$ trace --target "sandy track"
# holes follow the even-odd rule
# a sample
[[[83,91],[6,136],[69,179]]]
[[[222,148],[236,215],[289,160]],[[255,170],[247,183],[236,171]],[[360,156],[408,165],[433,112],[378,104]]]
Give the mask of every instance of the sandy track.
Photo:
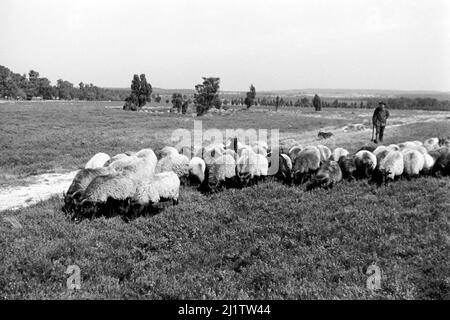
[[[41,201],[46,200],[55,195],[61,195],[66,192],[77,172],[77,170],[63,174],[53,173],[44,174],[37,176],[35,182],[27,186],[23,186],[0,188],[0,211],[11,209],[17,209],[31,205]]]

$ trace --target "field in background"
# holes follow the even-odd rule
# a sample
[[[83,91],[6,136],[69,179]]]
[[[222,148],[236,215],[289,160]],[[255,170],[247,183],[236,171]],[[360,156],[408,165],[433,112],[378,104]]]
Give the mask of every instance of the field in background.
[[[0,104],[0,186],[15,184],[32,175],[50,172],[70,171],[82,167],[92,155],[98,152],[105,152],[112,155],[131,150],[139,150],[145,147],[157,148],[171,144],[170,138],[174,130],[178,128],[193,130],[195,120],[202,120],[203,130],[214,128],[223,129],[254,128],[279,129],[281,138],[307,139],[303,142],[318,144],[317,131],[321,128],[325,130],[335,130],[335,137],[322,143],[331,147],[344,146],[353,150],[361,145],[370,141],[371,131],[367,131],[342,135],[342,127],[351,124],[369,122],[371,118],[371,111],[359,109],[326,109],[319,114],[311,108],[281,108],[276,114],[272,108],[264,107],[253,108],[249,110],[239,109],[233,113],[195,118],[190,115],[182,115],[166,113],[126,112],[108,107],[120,107],[122,102],[21,102]],[[390,124],[421,121],[419,117],[434,118],[441,121],[434,123],[427,134],[433,136],[445,133],[449,123],[446,118],[447,113],[422,111],[392,110]],[[387,129],[385,138],[395,141],[396,137]],[[418,126],[417,139],[424,140]]]
[[[143,217],[127,223],[118,218],[93,220],[75,224],[67,219],[61,211],[62,201],[56,197],[24,209],[1,212],[2,217],[14,216],[20,224],[19,229],[0,219],[0,298],[44,298],[68,299],[72,298],[235,299],[310,299],[325,298],[336,299],[367,298],[450,299],[450,263],[448,257],[450,226],[450,177],[439,179],[428,177],[410,181],[402,180],[378,189],[365,181],[343,182],[330,191],[305,192],[303,187],[287,187],[277,182],[269,181],[241,190],[230,189],[207,197],[189,187],[182,187],[180,204],[152,217]],[[101,151],[112,154],[149,147],[156,148],[170,143],[171,131],[177,128],[193,129],[193,118],[188,115],[138,113],[104,108],[115,103],[34,103],[0,104],[0,185],[15,184],[31,175],[51,171],[67,171],[81,167],[94,154]],[[316,136],[319,128],[333,131],[336,135],[322,143],[331,147],[342,146],[354,151],[370,140],[371,131],[342,133],[342,126],[371,120],[371,110],[335,109],[325,110],[319,115],[310,109],[283,108],[278,114],[264,108],[203,117],[203,128],[279,128],[282,138],[294,138],[303,143],[319,143]],[[408,140],[419,140],[438,135],[450,135],[450,122],[445,113],[393,110],[390,124],[397,124],[386,129],[386,143],[396,143]],[[81,291],[67,292],[65,271],[71,263],[81,267]],[[382,270],[381,291],[366,290],[366,267],[374,263]]]

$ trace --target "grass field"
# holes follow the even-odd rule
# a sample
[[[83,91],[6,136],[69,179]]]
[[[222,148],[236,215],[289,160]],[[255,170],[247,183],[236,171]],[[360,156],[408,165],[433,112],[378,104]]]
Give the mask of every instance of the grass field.
[[[17,228],[0,219],[0,298],[5,299],[141,298],[146,299],[261,299],[450,299],[450,224],[450,177],[440,178],[425,177],[409,181],[403,180],[378,188],[364,181],[344,182],[329,191],[321,190],[306,192],[303,187],[287,187],[277,182],[267,181],[256,186],[239,190],[229,189],[208,197],[189,187],[182,187],[180,204],[151,217],[142,217],[127,223],[120,218],[98,219],[74,224],[61,211],[62,201],[57,197],[20,210],[0,212],[1,217],[15,217],[22,227]],[[68,171],[82,166],[95,153],[101,151],[111,154],[148,147],[156,148],[168,144],[171,133],[175,128],[192,129],[194,119],[189,115],[133,113],[103,108],[114,103],[82,103],[40,103],[0,104],[0,185],[23,183],[30,175],[51,171]],[[370,119],[370,110],[336,109],[324,110],[320,116],[311,110],[286,109],[276,113],[262,107],[249,111],[203,118],[203,128],[279,128],[282,137],[293,138],[305,143],[316,142],[317,129],[322,128],[336,132],[333,138],[322,142],[331,147],[342,146],[354,151],[370,140],[371,131],[344,133],[339,128],[352,123],[362,123]],[[419,140],[438,135],[450,135],[450,122],[443,113],[393,111],[391,121],[400,125],[386,128],[386,143]],[[66,287],[66,268],[74,263],[81,268],[81,291],[69,292]],[[375,263],[382,271],[381,290],[371,291],[366,288],[366,267]]]

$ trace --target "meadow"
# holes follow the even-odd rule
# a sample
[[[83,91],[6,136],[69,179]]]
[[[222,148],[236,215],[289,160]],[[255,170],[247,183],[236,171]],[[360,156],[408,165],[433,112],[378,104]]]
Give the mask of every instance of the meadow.
[[[449,225],[450,205],[450,178],[420,177],[411,181],[401,180],[380,188],[364,181],[342,182],[330,190],[305,191],[303,186],[289,187],[270,179],[253,187],[227,190],[207,196],[190,187],[182,187],[180,205],[168,207],[156,215],[125,221],[119,217],[101,218],[74,223],[60,210],[64,202],[58,197],[15,211],[2,211],[0,216],[17,218],[20,228],[0,219],[0,298],[7,299],[261,299],[450,299]],[[177,128],[193,129],[193,115],[139,113],[104,108],[118,103],[111,102],[0,103],[0,186],[28,183],[33,175],[48,172],[63,172],[80,168],[96,152],[112,154],[149,147],[156,149],[169,144],[172,131]],[[304,143],[323,143],[331,148],[341,146],[353,151],[370,142],[371,130],[344,133],[340,128],[353,123],[368,123],[372,111],[355,109],[325,109],[319,115],[311,109],[284,108],[276,112],[268,108],[260,107],[222,115],[216,114],[201,119],[204,129],[248,128],[279,129],[282,138],[292,138]],[[390,123],[395,125],[386,129],[386,144],[450,135],[450,122],[447,114],[440,112],[392,110]],[[65,269],[74,263],[81,268],[81,291],[67,291]],[[366,289],[366,268],[373,263],[381,269],[381,290]],[[333,138],[318,142],[316,135],[319,129],[335,132]]]

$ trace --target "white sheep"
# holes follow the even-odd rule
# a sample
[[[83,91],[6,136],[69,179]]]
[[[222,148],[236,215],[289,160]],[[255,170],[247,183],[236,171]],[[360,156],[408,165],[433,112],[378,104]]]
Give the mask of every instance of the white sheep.
[[[349,155],[349,151],[346,150],[346,149],[338,147],[339,148],[335,148],[332,155],[332,160],[337,161],[341,158],[341,157]]]
[[[133,156],[129,156],[125,155],[126,156],[121,156],[110,162],[109,161],[108,167],[113,169],[117,171],[121,171],[124,167],[127,167],[132,165],[139,161],[139,158],[134,155]],[[114,158],[113,156],[112,160]]]
[[[181,154],[172,152],[167,155],[159,160],[156,165],[155,172],[156,173],[171,171],[175,172],[182,181],[186,180],[189,174],[189,160],[186,156]]]
[[[110,158],[104,165],[104,167],[108,167],[111,163],[119,160],[126,159],[129,157],[128,155],[124,153],[119,153],[121,154],[118,154]]]
[[[376,156],[380,153],[388,149],[386,148],[388,147],[381,145],[379,147],[378,145],[372,153]]]
[[[397,177],[402,176],[404,169],[404,161],[403,154],[398,151],[390,151],[386,156],[381,162],[378,167],[377,172],[375,176],[375,180],[380,184],[383,182],[386,183],[390,180],[394,180]]]
[[[84,192],[82,198],[81,205],[88,203],[105,203],[110,198],[117,200],[124,200],[128,198],[133,196],[136,191],[136,181],[130,177],[126,175],[120,174],[111,174],[109,175],[101,176],[97,176],[88,186]]]
[[[205,173],[206,165],[204,160],[198,157],[194,157],[190,160],[189,165],[189,179],[192,184],[197,184],[197,183],[201,184],[205,179]]]
[[[259,145],[254,145],[253,148],[252,148],[255,153],[258,154],[265,156],[267,156],[267,149],[266,149],[263,147]]]
[[[255,154],[252,150],[248,150],[248,152],[243,152],[242,156],[238,160],[236,164],[237,171],[238,177],[243,185],[248,185],[249,183],[256,182],[256,180],[262,177],[267,176],[268,168],[268,162],[267,158],[259,154]]]
[[[215,145],[206,146],[203,152],[203,158],[206,164],[211,164],[225,152],[225,150],[221,145],[213,144]]]
[[[388,150],[391,151],[400,151],[400,147],[398,145],[394,144],[391,144],[385,148]]]
[[[415,143],[411,141],[407,141],[399,144],[398,145],[401,151],[402,150],[407,148],[414,149],[418,146],[416,143]]]
[[[258,140],[254,142],[252,146],[255,147],[257,146],[261,148],[265,149],[266,153],[269,148],[268,149],[268,145],[267,142],[263,140]]]
[[[423,174],[427,174],[431,173],[433,166],[434,166],[435,160],[429,153],[423,155],[424,159],[424,163],[422,172]]]
[[[403,154],[404,169],[403,173],[406,175],[408,179],[415,176],[418,176],[420,172],[423,169],[424,165],[424,157],[419,151],[415,150],[411,150]]]
[[[100,168],[92,169],[82,169],[78,171],[73,180],[66,193],[66,197],[72,198],[74,194],[78,194],[85,191],[89,184],[98,176],[103,176],[108,175],[114,172],[111,168],[105,167]]]
[[[236,162],[238,158],[238,157],[237,153],[231,149],[226,149],[224,153],[222,154],[225,155],[229,155],[233,157],[233,160],[234,158]]]
[[[86,169],[94,169],[103,167],[107,161],[108,162],[111,159],[109,155],[105,153],[97,153],[86,163],[85,168]]]
[[[320,153],[320,160],[322,163],[328,161],[331,156],[332,153],[330,149],[326,146],[320,144],[316,146]]]
[[[139,205],[144,206],[150,205],[165,201],[172,200],[174,205],[178,203],[179,195],[180,184],[180,180],[176,173],[170,171],[168,172],[163,172],[155,174],[151,179],[139,181],[136,186],[135,191],[131,198],[132,202],[138,203]]]
[[[232,156],[228,155],[223,155],[216,159],[211,165],[206,165],[206,170],[205,179],[203,187],[210,191],[210,188],[215,189],[219,188],[223,186],[234,186],[235,182],[236,172],[236,161]]]
[[[435,137],[431,138],[430,138],[424,141],[423,145],[427,150],[428,152],[433,151],[439,148],[439,138]]]

